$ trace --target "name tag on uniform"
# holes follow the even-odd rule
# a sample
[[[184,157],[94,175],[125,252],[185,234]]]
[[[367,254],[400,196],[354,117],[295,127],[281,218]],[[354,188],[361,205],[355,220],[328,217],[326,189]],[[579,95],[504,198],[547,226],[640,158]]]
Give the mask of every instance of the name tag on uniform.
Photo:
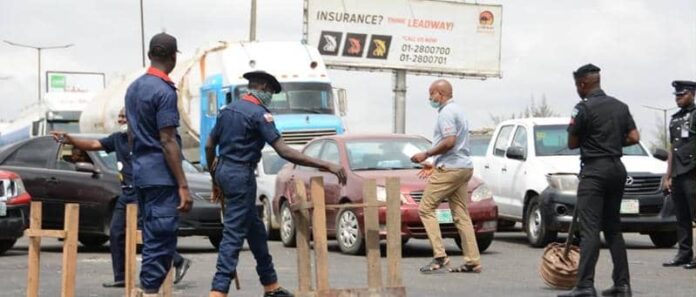
[[[683,126],[681,129],[681,138],[688,138],[689,136],[689,131],[687,127]]]
[[[266,121],[266,122],[270,123],[274,121],[272,114],[268,113],[266,113],[265,112],[264,117]]]

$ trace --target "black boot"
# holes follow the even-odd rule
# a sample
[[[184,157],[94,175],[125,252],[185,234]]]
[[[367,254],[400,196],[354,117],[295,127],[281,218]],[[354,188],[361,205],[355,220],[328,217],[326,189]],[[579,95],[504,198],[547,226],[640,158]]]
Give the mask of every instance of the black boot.
[[[596,291],[593,286],[588,288],[576,288],[569,292],[557,295],[559,296],[557,297],[596,297],[597,295]]]
[[[623,297],[630,297],[632,296],[632,292],[630,286],[630,285],[625,284],[627,285],[615,285],[608,289],[602,291],[602,296]]]

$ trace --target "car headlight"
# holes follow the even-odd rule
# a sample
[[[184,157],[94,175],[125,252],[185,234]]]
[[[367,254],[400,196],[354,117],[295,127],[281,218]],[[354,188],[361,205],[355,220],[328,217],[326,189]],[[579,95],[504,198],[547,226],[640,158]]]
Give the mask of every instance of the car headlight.
[[[383,186],[377,186],[376,191],[377,189],[377,201],[382,202],[386,202],[387,200],[387,192],[385,187]],[[406,197],[402,194],[404,193],[400,193],[400,198],[401,204],[403,204],[407,202]]]
[[[577,174],[567,173],[557,173],[553,174],[547,174],[547,180],[550,187],[557,190],[561,192],[565,192],[576,193],[578,188],[579,180]]]
[[[491,199],[493,195],[491,189],[485,184],[481,184],[472,192],[471,197],[471,201],[474,202],[478,202],[487,199]]]

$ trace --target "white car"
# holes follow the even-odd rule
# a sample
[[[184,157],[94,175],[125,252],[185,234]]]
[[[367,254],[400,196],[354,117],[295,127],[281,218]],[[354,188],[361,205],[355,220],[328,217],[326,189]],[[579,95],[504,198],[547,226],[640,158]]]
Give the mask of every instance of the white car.
[[[484,157],[474,157],[475,170],[487,183],[499,208],[499,217],[504,221],[498,225],[507,226],[514,222],[521,222],[531,245],[537,247],[541,247],[556,239],[557,232],[567,230],[575,206],[578,181],[577,175],[580,170],[579,149],[571,150],[567,148],[567,128],[570,118],[527,118],[509,120],[501,123],[497,126]],[[624,147],[622,160],[628,173],[621,210],[622,230],[626,232],[637,232],[649,235],[654,244],[659,247],[673,246],[676,242],[676,219],[666,205],[661,182],[667,166],[665,161],[667,153],[663,150],[657,150],[654,156],[641,144]]]
[[[276,175],[287,162],[277,154],[272,147],[267,145],[262,152],[262,157],[255,172],[256,174],[257,189],[256,202],[257,208],[266,228],[269,238],[274,239],[279,239],[279,231],[280,226],[273,213],[272,208],[272,200],[275,195],[275,189]],[[303,146],[291,145],[293,149],[301,150]]]

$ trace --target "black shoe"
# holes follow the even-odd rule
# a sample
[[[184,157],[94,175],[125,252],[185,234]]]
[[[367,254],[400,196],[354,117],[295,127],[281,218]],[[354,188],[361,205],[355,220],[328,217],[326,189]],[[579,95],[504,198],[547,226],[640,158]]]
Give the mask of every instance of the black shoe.
[[[684,269],[696,269],[696,260],[693,261],[689,263],[684,265]]]
[[[279,287],[279,288],[273,291],[264,293],[264,297],[294,297],[294,295],[292,293],[285,289],[281,287]]]
[[[597,295],[596,291],[593,286],[589,288],[576,288],[569,292],[557,295],[559,297],[596,297]]]
[[[631,285],[615,285],[610,288],[606,290],[602,291],[602,296],[623,297],[630,297],[632,296],[632,292],[630,286]]]
[[[175,267],[175,275],[174,284],[178,284],[183,278],[190,267],[192,263],[192,261],[186,258],[183,258],[181,265]]]
[[[662,263],[663,267],[673,267],[682,266],[690,263],[690,260],[688,259],[678,259],[676,258],[668,262]]]
[[[125,286],[125,282],[123,281],[118,281],[116,282],[112,282],[104,283],[101,285],[105,288],[124,288]]]

